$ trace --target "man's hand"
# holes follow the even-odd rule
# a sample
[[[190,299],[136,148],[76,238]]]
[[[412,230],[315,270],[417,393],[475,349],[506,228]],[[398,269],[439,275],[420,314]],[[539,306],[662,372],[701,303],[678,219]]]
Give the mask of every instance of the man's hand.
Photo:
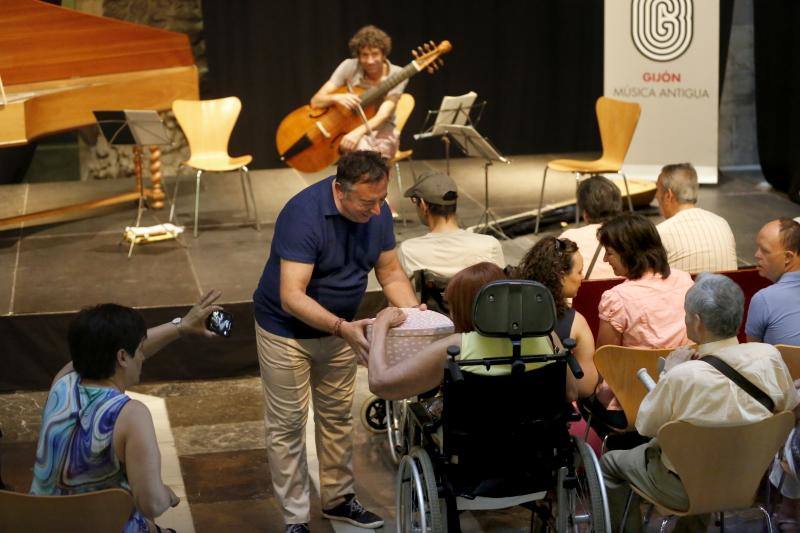
[[[349,111],[356,112],[361,102],[360,98],[358,95],[351,93],[336,93],[331,95],[331,100],[337,105]]]
[[[691,359],[696,358],[698,354],[695,349],[687,345],[678,348],[670,353],[665,360],[664,372],[667,372],[676,366]]]
[[[407,316],[400,308],[394,307],[387,307],[379,312],[376,317],[374,324],[376,328],[379,325],[385,325],[389,328],[393,328],[401,325],[406,320]]]
[[[363,319],[357,321],[349,322],[345,321],[341,323],[339,331],[340,336],[350,345],[358,359],[363,365],[368,366],[369,344],[365,335],[365,327],[372,322],[372,319]]]
[[[351,151],[355,150],[359,142],[364,134],[359,131],[359,128],[357,128],[350,132],[343,137],[340,143],[340,149],[343,151]]]
[[[222,295],[220,290],[212,289],[205,293],[199,300],[182,319],[178,328],[181,335],[187,334],[208,337],[216,337],[216,334],[206,329],[205,324],[207,317],[214,311],[222,310],[222,307],[213,303]]]

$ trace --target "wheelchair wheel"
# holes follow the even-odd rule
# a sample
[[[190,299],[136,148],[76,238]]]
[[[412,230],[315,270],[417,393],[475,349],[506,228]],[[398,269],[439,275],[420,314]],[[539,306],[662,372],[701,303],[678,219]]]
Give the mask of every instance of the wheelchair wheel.
[[[396,501],[397,529],[398,533],[443,533],[443,526],[435,476],[432,464],[427,452],[421,448],[415,447],[401,459],[396,480]]]
[[[389,449],[393,461],[397,464],[405,453],[406,449],[406,442],[404,442],[406,419],[407,400],[392,401],[386,400],[385,404],[386,420],[388,425],[387,429],[387,433]]]
[[[566,467],[560,469],[558,476],[558,508],[556,528],[559,533],[578,532],[611,533],[610,518],[606,493],[600,470],[599,462],[591,448],[583,441],[579,439],[573,439],[576,446],[574,458],[574,469],[571,473]]]
[[[371,394],[362,404],[361,413],[361,419],[362,423],[366,429],[373,433],[382,433],[387,430],[386,425],[387,419],[385,401]]]

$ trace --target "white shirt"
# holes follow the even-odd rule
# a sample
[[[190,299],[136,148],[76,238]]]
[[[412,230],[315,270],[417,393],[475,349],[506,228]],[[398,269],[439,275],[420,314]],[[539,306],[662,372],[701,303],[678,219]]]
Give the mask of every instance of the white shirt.
[[[660,428],[668,422],[680,420],[700,426],[716,427],[741,425],[758,422],[772,415],[766,408],[731,380],[706,362],[698,360],[690,360],[676,366],[662,375],[657,385],[642,401],[635,424],[639,433],[645,436],[655,436]],[[798,395],[788,369],[776,348],[768,344],[758,343],[739,344],[737,338],[732,338],[700,345],[698,351],[700,355],[716,355],[771,397],[775,405],[775,412],[793,409],[798,403]],[[663,455],[666,468],[675,470]]]
[[[589,266],[599,245],[597,234],[600,224],[589,224],[582,227],[567,229],[558,237],[569,239],[575,242],[583,259],[584,269],[584,275],[588,270]],[[611,266],[603,260],[604,251],[601,249],[598,255],[594,266],[590,274],[589,279],[604,279],[616,277]]]
[[[736,247],[734,236],[727,221],[718,215],[697,207],[694,207],[680,211],[656,226],[667,254],[670,266],[693,274],[701,272],[716,272],[737,269]]]
[[[480,262],[493,262],[502,268],[506,265],[500,242],[492,236],[469,232],[461,228],[455,231],[430,233],[401,242],[397,249],[397,255],[401,265],[407,276],[411,277],[414,271],[426,269],[444,278],[450,278],[463,269]]]

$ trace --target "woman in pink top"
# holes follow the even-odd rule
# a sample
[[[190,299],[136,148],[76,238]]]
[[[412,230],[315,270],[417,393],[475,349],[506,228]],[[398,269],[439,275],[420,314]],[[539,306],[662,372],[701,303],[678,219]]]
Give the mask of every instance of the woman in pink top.
[[[684,321],[684,297],[693,282],[689,273],[670,268],[667,259],[667,255],[655,226],[646,218],[638,214],[625,213],[604,223],[598,231],[598,238],[605,250],[604,261],[610,264],[615,274],[627,278],[624,282],[606,291],[602,296],[598,307],[599,323],[597,339],[597,347],[609,344],[643,348],[671,348],[684,345],[689,342]]]

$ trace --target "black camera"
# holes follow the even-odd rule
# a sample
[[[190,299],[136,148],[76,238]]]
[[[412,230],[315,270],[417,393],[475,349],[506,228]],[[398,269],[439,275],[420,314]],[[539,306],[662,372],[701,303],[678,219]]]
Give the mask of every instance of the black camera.
[[[208,330],[226,338],[230,336],[233,322],[233,318],[232,314],[224,311],[214,311],[206,318],[206,327]]]

